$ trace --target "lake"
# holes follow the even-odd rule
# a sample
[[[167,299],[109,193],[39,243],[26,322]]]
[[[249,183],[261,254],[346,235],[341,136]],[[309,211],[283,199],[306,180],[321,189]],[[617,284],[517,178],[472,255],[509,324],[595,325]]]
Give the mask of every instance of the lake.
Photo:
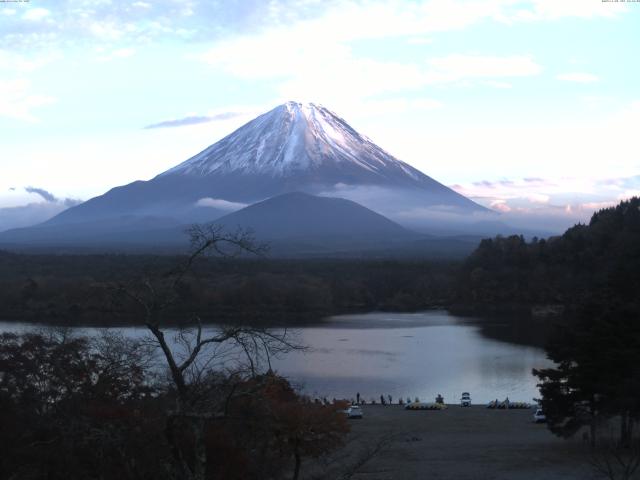
[[[297,342],[310,347],[308,351],[291,353],[273,361],[274,369],[286,377],[303,392],[313,397],[355,398],[357,392],[368,401],[373,398],[379,401],[380,395],[391,395],[395,404],[399,397],[418,397],[423,401],[432,401],[439,392],[449,404],[457,402],[463,391],[470,392],[474,403],[485,403],[496,398],[530,402],[540,396],[530,370],[551,365],[542,349],[490,338],[482,334],[480,327],[473,319],[452,315],[442,309],[424,312],[407,314],[387,313],[369,313],[331,317],[320,325],[296,328]],[[0,331],[23,331],[34,327],[21,323],[0,322]],[[137,337],[146,335],[146,329],[118,328],[128,336]],[[78,331],[84,334],[96,334],[97,328],[83,328]],[[492,329],[501,329],[500,324],[496,322]]]

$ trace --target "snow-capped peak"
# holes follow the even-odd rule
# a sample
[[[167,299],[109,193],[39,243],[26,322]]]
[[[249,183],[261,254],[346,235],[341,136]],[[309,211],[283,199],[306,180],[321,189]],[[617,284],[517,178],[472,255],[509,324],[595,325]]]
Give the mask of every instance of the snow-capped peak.
[[[345,121],[321,105],[289,101],[256,118],[188,160],[161,175],[178,174],[205,176],[221,173],[258,174],[276,177],[293,175],[302,171],[317,171],[328,167],[353,170],[364,170],[369,174],[385,176],[385,171],[391,169],[396,174],[401,173],[416,181],[423,175],[408,165],[396,159],[350,127]]]

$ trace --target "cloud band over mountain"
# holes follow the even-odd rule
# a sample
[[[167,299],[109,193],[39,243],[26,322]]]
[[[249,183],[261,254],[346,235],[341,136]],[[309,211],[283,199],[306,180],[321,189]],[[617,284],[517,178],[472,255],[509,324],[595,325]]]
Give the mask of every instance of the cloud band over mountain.
[[[178,119],[163,121],[145,126],[144,129],[170,128],[193,125],[231,119],[243,114],[236,112],[224,112],[209,116],[188,116]]]

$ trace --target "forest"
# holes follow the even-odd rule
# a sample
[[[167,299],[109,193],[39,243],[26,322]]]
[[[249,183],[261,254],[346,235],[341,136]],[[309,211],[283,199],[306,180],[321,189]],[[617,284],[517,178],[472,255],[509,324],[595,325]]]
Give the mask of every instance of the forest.
[[[187,312],[197,310],[206,322],[301,323],[319,321],[327,315],[357,311],[386,310],[402,311],[417,310],[446,304],[451,297],[457,264],[448,261],[440,262],[421,260],[282,260],[256,257],[234,259],[210,257],[201,259],[180,285],[180,298],[167,314],[179,323]],[[115,308],[113,302],[114,285],[144,276],[159,276],[183,261],[180,257],[121,255],[31,255],[2,252],[0,256],[0,318],[59,325],[124,324],[133,322],[126,310]]]
[[[594,213],[589,223],[575,225],[560,236],[547,239],[537,239],[527,242],[520,236],[500,237],[482,240],[479,246],[463,264],[456,282],[456,298],[460,303],[474,305],[478,307],[496,305],[533,305],[537,304],[578,305],[596,296],[627,303],[637,303],[640,283],[640,201],[637,197]]]

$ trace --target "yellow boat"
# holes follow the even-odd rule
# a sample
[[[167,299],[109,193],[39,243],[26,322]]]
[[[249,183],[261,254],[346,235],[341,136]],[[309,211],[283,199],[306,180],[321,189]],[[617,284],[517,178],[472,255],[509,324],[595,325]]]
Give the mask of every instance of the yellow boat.
[[[433,403],[414,402],[406,405],[405,408],[407,410],[443,410],[447,408],[447,404]]]

